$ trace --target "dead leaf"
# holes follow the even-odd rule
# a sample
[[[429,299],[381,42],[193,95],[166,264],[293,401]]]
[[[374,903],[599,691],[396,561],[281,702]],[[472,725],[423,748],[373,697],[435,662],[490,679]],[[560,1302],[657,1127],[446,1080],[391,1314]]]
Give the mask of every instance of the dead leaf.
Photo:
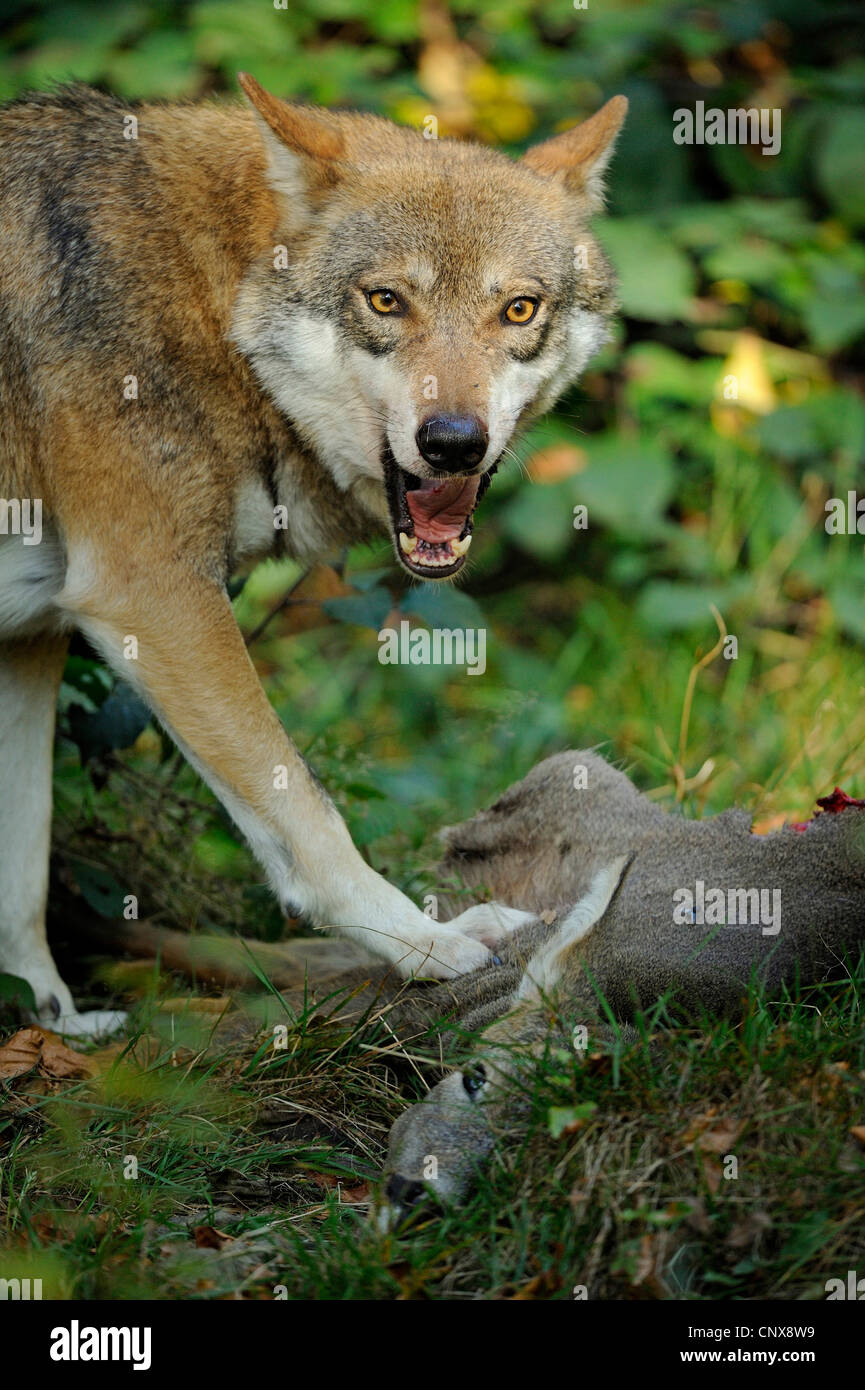
[[[479,65],[481,60],[471,47],[460,40],[446,5],[436,0],[427,0],[420,12],[422,45],[417,64],[417,78],[422,89],[435,105],[437,115],[449,133],[463,135],[474,134],[474,106],[467,89],[471,71]]]
[[[671,1240],[671,1233],[666,1231],[658,1231],[644,1234],[641,1239],[634,1274],[629,1282],[632,1289],[638,1290],[641,1297],[649,1296],[659,1300],[670,1299],[670,1290],[663,1276],[663,1272],[669,1261]]]
[[[69,1048],[58,1035],[48,1030],[36,1027],[19,1030],[0,1050],[0,1080],[13,1080],[38,1068],[39,1075],[49,1080],[61,1080],[74,1079],[94,1074],[95,1067],[88,1057]]]
[[[702,1196],[697,1194],[690,1194],[682,1200],[687,1203],[689,1210],[685,1223],[688,1227],[702,1235],[708,1235],[713,1227],[706,1211],[705,1204]]]
[[[744,1128],[744,1121],[718,1115],[717,1106],[712,1106],[702,1115],[695,1118],[679,1141],[686,1146],[696,1146],[703,1154],[712,1153],[725,1155],[731,1152],[732,1147]]]
[[[559,1275],[551,1271],[543,1271],[520,1287],[517,1292],[510,1296],[510,1301],[533,1301],[544,1298],[557,1292],[562,1286],[562,1281]]]
[[[678,1142],[685,1146],[693,1144],[698,1135],[717,1117],[717,1106],[712,1106],[703,1114],[694,1118]]]
[[[371,1189],[369,1183],[361,1182],[355,1185],[347,1186],[344,1182],[340,1188],[341,1202],[350,1204],[365,1203],[371,1199]]]
[[[10,1080],[34,1069],[39,1064],[43,1043],[42,1031],[35,1028],[21,1029],[0,1048],[0,1080]]]
[[[724,1155],[728,1154],[732,1151],[732,1147],[744,1128],[744,1122],[731,1119],[723,1119],[715,1126],[700,1135],[697,1141],[697,1146],[703,1152]]]
[[[850,1135],[865,1149],[865,1125],[853,1126],[849,1131]]]
[[[637,1287],[654,1273],[658,1253],[656,1247],[657,1236],[647,1233],[642,1236],[640,1243],[640,1249],[633,1277],[630,1281],[631,1287]]]
[[[782,812],[777,812],[766,816],[753,822],[751,828],[753,834],[758,835],[764,835],[769,834],[781,828],[787,823],[788,817],[786,813]]]
[[[234,1239],[229,1235],[219,1231],[209,1225],[198,1225],[191,1230],[196,1248],[221,1250],[223,1246]]]
[[[768,1214],[759,1210],[753,1210],[734,1225],[727,1236],[726,1244],[730,1249],[743,1250],[751,1247],[765,1231],[771,1228],[772,1222]]]
[[[134,1062],[145,1068],[157,1063],[165,1049],[165,1044],[151,1034],[143,1034],[130,1045],[129,1039],[123,1038],[107,1044],[93,1052],[87,1054],[89,1061],[95,1069],[96,1074],[101,1075],[122,1058],[127,1062]]]
[[[371,1189],[369,1184],[361,1178],[354,1179],[321,1172],[312,1172],[307,1176],[329,1191],[339,1190],[340,1202],[345,1203],[364,1203],[370,1200]]]
[[[252,644],[262,632],[266,632],[268,637],[282,638],[327,625],[335,621],[322,609],[322,602],[327,599],[349,596],[353,593],[352,588],[344,582],[332,566],[321,564],[313,567],[272,610],[270,614],[246,637],[247,645]]]
[[[189,995],[169,997],[161,1000],[158,1005],[159,1011],[174,1014],[190,1013],[207,1014],[221,1014],[232,1007],[232,1000],[228,996],[204,997]]]
[[[585,450],[567,443],[559,443],[536,451],[529,459],[527,465],[528,476],[534,481],[541,483],[555,483],[584,471],[588,464],[588,455]]]
[[[50,1079],[57,1080],[75,1079],[96,1074],[97,1069],[91,1058],[68,1047],[57,1035],[41,1030],[44,1039],[40,1062],[40,1072]]]
[[[585,1069],[587,1074],[593,1076],[598,1076],[608,1074],[612,1069],[612,1057],[608,1054],[597,1052],[593,1052],[588,1055],[585,1064]]]

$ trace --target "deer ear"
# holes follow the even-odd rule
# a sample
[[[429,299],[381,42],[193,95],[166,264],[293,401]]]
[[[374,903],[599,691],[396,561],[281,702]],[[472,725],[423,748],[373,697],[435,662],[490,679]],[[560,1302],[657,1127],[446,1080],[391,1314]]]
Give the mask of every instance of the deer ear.
[[[237,74],[240,86],[256,112],[268,161],[271,182],[276,190],[291,197],[302,199],[308,194],[332,185],[338,179],[337,162],[345,156],[344,140],[331,114],[316,108],[290,104],[271,95],[248,73],[242,72]]]
[[[600,210],[604,201],[603,176],[614,149],[615,141],[628,110],[628,99],[620,95],[612,98],[593,116],[580,124],[531,148],[523,158],[523,162],[536,173],[558,179],[570,192],[583,195],[592,211]]]

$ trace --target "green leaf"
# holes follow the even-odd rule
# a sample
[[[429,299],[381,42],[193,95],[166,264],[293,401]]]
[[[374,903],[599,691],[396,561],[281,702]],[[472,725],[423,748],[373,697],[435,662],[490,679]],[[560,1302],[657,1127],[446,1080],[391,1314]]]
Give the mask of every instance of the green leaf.
[[[636,607],[637,616],[647,628],[658,632],[684,630],[700,626],[716,628],[710,605],[714,604],[722,613],[731,599],[732,586],[718,586],[714,587],[661,580],[656,580],[647,584],[642,591]]]
[[[550,1107],[548,1111],[548,1124],[549,1132],[553,1138],[558,1138],[570,1125],[592,1118],[598,1107],[594,1102],[585,1102],[577,1105],[564,1107],[558,1106]]]
[[[750,285],[772,288],[780,277],[788,271],[793,263],[790,254],[781,247],[767,241],[753,238],[746,238],[720,246],[705,259],[704,266],[705,273],[711,278],[717,280],[729,279],[738,280]]]
[[[665,322],[688,317],[696,286],[694,268],[690,260],[675,244],[667,233],[647,219],[629,218],[615,222],[601,221],[597,228],[600,239],[611,258],[618,273],[620,282],[619,293],[624,312],[633,317]]]
[[[802,315],[810,341],[820,353],[835,353],[856,342],[865,332],[865,295],[856,283],[847,291],[839,287],[817,290],[802,306]]]
[[[712,401],[717,380],[721,373],[721,361],[717,358],[708,357],[695,360],[659,343],[644,342],[636,345],[627,353],[626,364],[629,397],[637,404],[648,403],[661,399],[672,400],[685,405],[707,405]]]
[[[342,791],[348,796],[360,801],[377,800],[388,800],[388,794],[370,782],[366,781],[350,780],[343,784]]]
[[[357,802],[353,800],[347,808],[346,817],[352,838],[356,845],[365,847],[370,845],[383,836],[390,834],[405,822],[405,808],[388,798],[372,801]]]
[[[865,460],[865,403],[857,392],[851,389],[837,388],[815,396],[807,403],[823,447],[828,453],[840,449],[848,456],[852,465]]]
[[[369,627],[378,632],[382,627],[386,618],[393,608],[393,600],[389,591],[382,587],[374,586],[365,593],[324,600],[320,606],[325,612],[339,621]]]
[[[244,877],[248,872],[248,862],[244,848],[238,841],[232,827],[220,824],[214,824],[197,836],[194,847],[196,858],[210,873],[227,878]]]
[[[572,490],[569,481],[555,484],[537,484],[521,487],[507,502],[498,517],[505,533],[524,551],[546,562],[555,561],[564,555],[570,546],[576,544],[579,533],[574,531]]]
[[[810,409],[804,405],[782,407],[760,419],[756,430],[761,444],[771,453],[781,458],[799,462],[815,455],[820,451],[821,444]]]
[[[87,712],[77,705],[71,705],[68,716],[70,733],[80,752],[83,763],[114,750],[130,747],[151,721],[150,710],[129,686],[120,683],[95,712]]]
[[[818,152],[816,167],[818,180],[829,201],[842,217],[855,226],[865,226],[865,179],[863,175],[863,151],[865,147],[865,111],[853,108],[839,110],[831,120]]]
[[[11,973],[0,973],[0,1001],[18,1009],[36,1011],[36,1000],[31,986],[26,980]]]
[[[123,914],[125,892],[110,873],[98,867],[75,859],[72,864],[73,877],[86,902],[101,916],[107,918],[118,918]]]
[[[110,694],[114,684],[114,677],[98,659],[77,655],[71,655],[67,658],[63,675],[63,685],[84,697],[79,703],[86,709],[92,712],[99,708]],[[69,703],[76,703],[70,693]]]
[[[413,587],[404,594],[398,605],[399,611],[416,616],[433,628],[479,628],[485,626],[484,614],[476,601],[466,592],[444,583],[429,583]]]
[[[865,592],[847,584],[840,583],[830,591],[829,598],[840,628],[850,638],[865,645]],[[850,537],[851,545],[854,538]]]
[[[676,476],[672,462],[662,447],[650,439],[641,436],[632,441],[610,434],[592,439],[588,447],[590,467],[570,481],[574,499],[589,506],[589,525],[599,520],[625,536],[636,540],[659,531],[665,510],[675,492]]]
[[[106,77],[113,88],[130,98],[152,99],[158,97],[173,99],[194,96],[200,82],[200,73],[195,62],[193,37],[180,29],[169,32],[150,32],[132,48],[114,53],[106,65]]]
[[[394,569],[390,568],[377,568],[369,570],[353,570],[347,580],[357,591],[366,592],[381,585],[382,581],[392,577]]]
[[[688,151],[670,139],[670,117],[664,95],[656,84],[628,74],[628,80],[621,84],[617,76],[615,90],[626,94],[630,104],[629,115],[617,144],[615,169],[616,177],[610,180],[610,203],[613,216],[643,215],[648,207],[677,207],[688,194]],[[655,24],[661,16],[657,11],[651,18]],[[619,17],[623,19],[625,11],[619,9]],[[644,13],[652,7],[642,6]]]

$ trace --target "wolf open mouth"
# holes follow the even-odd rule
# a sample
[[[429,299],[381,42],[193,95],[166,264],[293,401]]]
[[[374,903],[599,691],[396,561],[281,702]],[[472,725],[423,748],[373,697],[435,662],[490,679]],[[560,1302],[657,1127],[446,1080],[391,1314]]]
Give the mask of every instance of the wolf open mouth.
[[[385,446],[383,460],[385,484],[398,559],[410,573],[425,579],[441,579],[451,577],[462,568],[472,538],[474,509],[489,486],[496,465],[482,476],[463,477],[421,478],[401,468],[396,462],[389,448]]]

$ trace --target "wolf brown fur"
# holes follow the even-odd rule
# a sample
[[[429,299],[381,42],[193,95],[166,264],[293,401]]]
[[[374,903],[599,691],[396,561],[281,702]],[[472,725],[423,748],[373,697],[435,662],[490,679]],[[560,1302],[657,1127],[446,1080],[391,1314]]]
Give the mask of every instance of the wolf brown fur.
[[[617,97],[590,120],[514,161],[476,145],[430,140],[376,117],[287,105],[242,77],[251,106],[128,104],[80,87],[21,99],[0,112],[0,500],[39,500],[45,530],[38,545],[0,531],[0,964],[32,982],[41,1017],[73,1017],[73,1003],[51,960],[44,937],[53,706],[68,633],[77,627],[146,700],[226,806],[258,855],[283,906],[352,933],[406,974],[456,975],[484,963],[502,931],[486,912],[437,925],[363,862],[334,808],[285,734],[256,677],[225,592],[231,570],[275,553],[307,559],[391,530],[397,559],[412,574],[438,579],[461,569],[471,537],[471,510],[517,428],[553,402],[602,340],[613,303],[612,274],[588,227],[626,102]],[[436,412],[472,425],[485,451],[479,462],[442,468],[420,449],[433,380]],[[411,480],[432,496],[464,497],[464,532],[429,541],[401,531]],[[374,308],[373,286],[395,286],[393,317]],[[511,297],[535,304],[530,323],[507,318]]]

